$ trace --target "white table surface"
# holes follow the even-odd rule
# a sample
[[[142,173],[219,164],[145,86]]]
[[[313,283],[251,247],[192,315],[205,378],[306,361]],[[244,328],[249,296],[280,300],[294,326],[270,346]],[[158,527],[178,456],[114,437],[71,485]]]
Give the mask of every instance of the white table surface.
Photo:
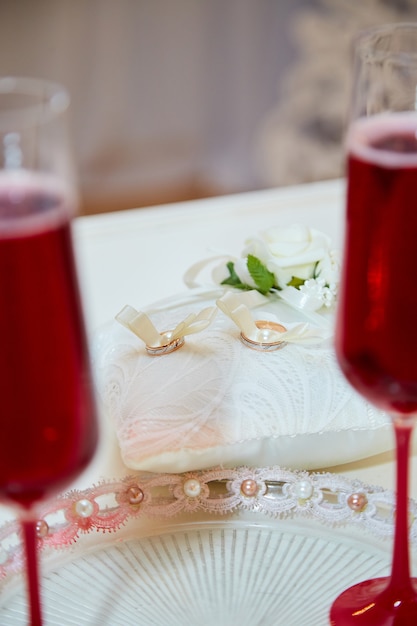
[[[127,303],[139,309],[159,300],[186,290],[183,280],[184,273],[196,261],[223,252],[239,255],[247,237],[273,225],[302,223],[326,232],[332,239],[335,247],[342,247],[345,185],[342,180],[207,199],[175,204],[79,218],[75,224],[77,251],[88,326],[91,333],[113,317]],[[392,453],[385,453],[369,459],[329,469],[347,476],[392,489],[394,484]],[[120,473],[124,470],[113,447],[106,455],[103,471]],[[411,481],[411,496],[417,497],[417,481]],[[412,479],[417,467],[417,455],[412,458]],[[99,458],[96,464],[99,469],[102,463]]]
[[[183,276],[187,269],[197,261],[221,253],[240,255],[245,239],[270,226],[302,223],[326,232],[332,239],[335,247],[342,246],[344,203],[344,181],[331,181],[300,186],[206,199],[175,204],[81,217],[75,220],[74,229],[80,278],[88,329],[90,336],[128,304],[140,309],[166,297],[186,291]],[[92,465],[74,486],[84,489],[101,478],[113,479],[130,473],[122,464],[111,428],[102,415],[102,442],[99,453]],[[362,461],[325,469],[389,489],[394,485],[393,453],[385,453]],[[411,496],[417,497],[417,481],[412,480],[417,468],[417,453],[412,458]]]
[[[139,309],[158,300],[185,290],[183,275],[192,264],[201,259],[223,253],[239,255],[247,238],[270,226],[300,222],[327,232],[337,248],[342,236],[343,183],[337,181],[297,187],[235,195],[79,218],[75,223],[76,240],[78,245],[79,272],[84,292],[84,299],[89,328],[93,330],[110,319],[128,302]]]

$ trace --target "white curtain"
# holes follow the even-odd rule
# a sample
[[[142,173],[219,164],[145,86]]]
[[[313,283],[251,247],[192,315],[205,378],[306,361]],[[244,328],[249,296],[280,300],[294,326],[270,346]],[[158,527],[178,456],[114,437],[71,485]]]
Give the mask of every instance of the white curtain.
[[[263,118],[275,103],[281,78],[294,54],[291,42],[291,19],[300,6],[315,4],[306,0],[2,0],[0,8],[0,73],[41,76],[64,83],[71,92],[73,107],[73,134],[82,191],[86,198],[108,204],[109,199],[120,197],[132,200],[178,186],[195,183],[216,192],[252,189],[260,184],[253,147],[255,134]]]
[[[73,134],[82,194],[88,203],[104,209],[123,204],[129,207],[154,200],[177,199],[184,189],[195,186],[203,192],[223,193],[333,177],[342,174],[342,138],[348,95],[347,79],[350,65],[349,45],[356,30],[376,23],[417,19],[417,0],[367,0],[363,3],[349,0],[0,0],[0,74],[34,75],[60,81],[70,89],[73,105]]]

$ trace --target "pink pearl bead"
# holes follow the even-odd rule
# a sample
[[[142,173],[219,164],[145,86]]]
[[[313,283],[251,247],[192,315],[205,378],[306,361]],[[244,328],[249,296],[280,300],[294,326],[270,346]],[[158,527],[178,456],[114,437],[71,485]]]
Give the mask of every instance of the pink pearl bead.
[[[362,511],[366,507],[368,500],[364,493],[353,493],[348,497],[347,502],[348,505],[353,511],[358,512]]]
[[[242,482],[241,487],[241,491],[245,496],[250,497],[254,497],[256,494],[258,490],[258,486],[256,481],[252,479],[246,479]]]
[[[47,536],[49,531],[49,527],[46,521],[44,520],[38,520],[36,524],[36,533],[38,537],[39,538],[43,538]]]
[[[131,505],[136,505],[140,504],[143,500],[144,498],[144,494],[142,490],[136,485],[132,485],[127,491],[127,496],[128,500]]]

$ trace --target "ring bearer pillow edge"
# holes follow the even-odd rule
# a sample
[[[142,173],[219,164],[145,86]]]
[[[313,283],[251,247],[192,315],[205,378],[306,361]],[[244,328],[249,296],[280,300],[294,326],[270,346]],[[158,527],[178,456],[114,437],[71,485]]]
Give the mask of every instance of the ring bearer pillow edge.
[[[93,354],[98,378],[99,399],[115,430],[123,461],[132,470],[173,473],[203,469],[221,465],[225,467],[278,465],[292,469],[317,469],[326,468],[378,454],[393,447],[391,423],[387,415],[371,406],[348,385],[338,368],[331,339],[327,338],[314,342],[288,342],[280,349],[270,351],[251,349],[251,342],[242,341],[241,332],[234,322],[220,310],[201,333],[190,334],[179,348],[156,357],[135,334],[114,319],[95,338]],[[203,308],[217,305],[211,293],[194,295],[193,290],[175,304],[152,311],[152,323],[162,331],[172,328],[182,320],[194,317]],[[281,301],[272,299],[251,310],[255,319],[277,322],[287,329],[303,319],[303,314]],[[305,326],[315,327],[307,317]]]

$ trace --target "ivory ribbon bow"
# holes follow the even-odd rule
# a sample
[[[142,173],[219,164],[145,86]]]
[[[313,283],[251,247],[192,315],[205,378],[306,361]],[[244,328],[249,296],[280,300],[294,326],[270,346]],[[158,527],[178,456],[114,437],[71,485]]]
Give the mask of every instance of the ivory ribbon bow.
[[[205,308],[197,314],[191,313],[172,330],[161,332],[158,331],[148,316],[143,312],[138,312],[133,306],[127,305],[115,316],[116,320],[145,342],[148,347],[159,347],[164,346],[182,337],[192,334],[200,332],[209,326],[213,320],[217,312],[217,308],[213,306]]]
[[[234,322],[245,336],[253,341],[262,342],[262,332],[256,324],[248,307],[255,306],[255,301],[252,299],[258,297],[263,298],[257,291],[252,291],[239,294],[232,292],[227,292],[220,298],[216,302],[217,306]],[[317,343],[322,341],[330,336],[330,332],[325,329],[319,329],[311,326],[307,323],[285,324],[286,329],[284,332],[274,331],[274,341],[278,340],[287,343],[297,343],[306,345]],[[259,300],[258,304],[263,302]]]

